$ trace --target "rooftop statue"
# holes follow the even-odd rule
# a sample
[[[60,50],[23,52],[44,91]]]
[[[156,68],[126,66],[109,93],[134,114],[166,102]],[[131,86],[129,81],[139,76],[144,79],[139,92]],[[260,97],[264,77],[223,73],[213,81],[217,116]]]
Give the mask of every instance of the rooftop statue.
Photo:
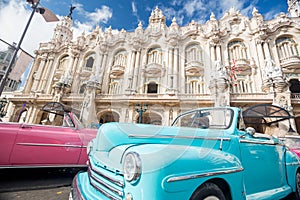
[[[73,11],[76,7],[74,5],[73,7],[71,3],[70,7],[70,11],[67,17],[70,17],[68,18],[72,19],[72,15]]]

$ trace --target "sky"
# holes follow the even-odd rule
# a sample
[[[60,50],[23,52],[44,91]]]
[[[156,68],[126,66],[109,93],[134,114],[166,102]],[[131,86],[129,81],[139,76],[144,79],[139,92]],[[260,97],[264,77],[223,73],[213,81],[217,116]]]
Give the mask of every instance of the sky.
[[[75,39],[84,32],[87,34],[93,30],[96,26],[100,26],[104,30],[111,26],[114,31],[124,29],[128,32],[134,31],[140,21],[142,22],[144,30],[148,25],[148,21],[152,11],[156,6],[164,12],[167,22],[168,27],[171,23],[174,16],[180,26],[184,26],[193,20],[203,25],[208,20],[212,11],[218,20],[232,7],[237,8],[244,16],[252,17],[252,11],[254,7],[263,15],[265,20],[272,19],[281,12],[287,13],[287,0],[165,0],[161,1],[155,0],[64,0],[40,0],[40,7],[44,7],[50,10],[60,19],[69,14],[70,5],[77,7],[72,11],[73,25],[73,38]],[[32,9],[26,0],[0,0],[0,39],[10,44],[14,43],[19,43],[21,36],[29,19]],[[37,50],[40,42],[49,42],[53,35],[53,31],[58,22],[45,22],[43,18],[39,13],[35,13],[20,47],[32,55],[34,55],[34,50]],[[0,41],[0,50],[4,50],[3,42]]]

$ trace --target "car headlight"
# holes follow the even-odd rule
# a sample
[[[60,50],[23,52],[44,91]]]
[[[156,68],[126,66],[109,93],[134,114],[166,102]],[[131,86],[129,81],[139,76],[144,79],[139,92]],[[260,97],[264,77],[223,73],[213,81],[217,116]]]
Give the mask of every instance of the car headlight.
[[[133,183],[137,181],[140,177],[141,173],[141,160],[138,153],[134,152],[130,152],[128,153],[127,153],[124,159],[123,165],[124,177],[126,181]]]

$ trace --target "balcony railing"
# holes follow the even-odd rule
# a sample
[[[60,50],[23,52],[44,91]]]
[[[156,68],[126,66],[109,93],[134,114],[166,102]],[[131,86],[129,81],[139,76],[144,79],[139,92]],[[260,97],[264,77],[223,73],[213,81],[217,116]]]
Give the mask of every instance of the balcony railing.
[[[292,93],[291,96],[291,100],[300,100],[300,93]]]
[[[300,69],[300,56],[296,55],[292,55],[294,56],[291,56],[283,58],[280,59],[280,63],[283,68],[283,70],[287,70]]]

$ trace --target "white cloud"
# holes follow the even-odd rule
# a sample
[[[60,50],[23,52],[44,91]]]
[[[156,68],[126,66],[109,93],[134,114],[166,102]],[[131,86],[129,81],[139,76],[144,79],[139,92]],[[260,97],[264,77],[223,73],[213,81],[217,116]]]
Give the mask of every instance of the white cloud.
[[[73,36],[74,40],[80,35],[84,32],[87,33],[91,32],[96,26],[100,25],[100,23],[107,23],[112,16],[112,11],[109,7],[105,6],[103,6],[99,9],[100,8],[95,8],[94,12],[89,12],[84,9],[82,4],[77,3],[72,5],[76,7],[74,11],[78,13],[82,18],[86,19],[84,23],[75,19],[74,22],[73,32]]]
[[[96,12],[87,13],[87,15],[93,25],[97,25],[101,22],[103,23],[107,23],[108,21],[112,16],[112,11],[109,7],[105,6],[102,6],[101,9],[96,8],[95,11]]]
[[[137,9],[134,1],[131,2],[132,12],[135,14],[137,14]]]
[[[3,4],[0,9],[0,28],[1,26],[0,38],[5,41],[11,44],[14,42],[17,43],[19,42],[29,18],[32,11],[28,4],[26,6],[26,2],[21,0],[10,0],[7,4]],[[48,23],[44,21],[43,17],[39,14],[35,13],[29,26],[27,32],[21,45],[24,50],[32,54],[34,50],[38,49],[39,43],[44,42],[48,42],[52,37],[53,33],[56,23],[54,22]]]
[[[136,8],[136,4],[133,0],[131,3],[132,10],[132,14],[137,18],[137,21],[141,21],[140,16],[139,18],[137,7]]]
[[[187,2],[184,4],[184,9],[186,12],[187,16],[191,17],[192,15],[193,17],[194,12],[198,12],[205,9],[205,5],[201,2],[203,1],[196,0],[192,0]]]
[[[22,34],[29,19],[32,10],[28,4],[23,0],[10,0],[5,3],[1,4],[0,9],[0,28],[1,26],[0,38],[10,44],[19,42]],[[33,55],[33,52],[39,48],[39,44],[45,42],[49,42],[53,36],[54,30],[58,22],[47,23],[39,13],[35,13],[30,24],[23,41],[21,45],[21,48]],[[84,32],[86,33],[90,32],[100,23],[107,23],[112,16],[112,11],[108,6],[103,6],[99,9],[100,8],[96,8],[93,12],[88,12],[84,9],[82,4],[77,3],[72,5],[76,7],[75,11],[87,20],[85,22],[81,22],[77,20],[74,20],[73,35],[73,40],[77,40],[75,39]],[[4,50],[3,49],[3,42],[0,41],[0,49]],[[58,18],[62,19],[62,16],[58,16]]]

